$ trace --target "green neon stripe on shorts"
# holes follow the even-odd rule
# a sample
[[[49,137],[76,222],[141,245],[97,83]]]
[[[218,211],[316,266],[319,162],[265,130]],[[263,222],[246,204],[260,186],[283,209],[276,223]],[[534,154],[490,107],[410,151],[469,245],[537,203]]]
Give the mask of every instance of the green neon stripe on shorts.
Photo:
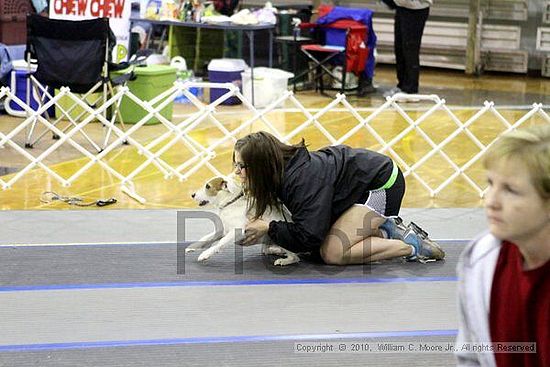
[[[389,189],[389,188],[393,186],[393,185],[396,181],[398,174],[398,167],[394,161],[392,160],[393,167],[391,175],[387,182],[381,187],[378,189],[377,190]]]

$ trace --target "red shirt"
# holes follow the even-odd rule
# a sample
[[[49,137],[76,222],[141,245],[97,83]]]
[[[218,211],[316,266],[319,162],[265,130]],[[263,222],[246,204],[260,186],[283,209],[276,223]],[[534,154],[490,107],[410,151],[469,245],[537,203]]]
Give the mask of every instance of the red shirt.
[[[509,242],[503,241],[496,267],[492,285],[489,318],[491,336],[492,342],[504,342],[511,343],[520,342],[529,343],[536,342],[537,353],[495,353],[497,367],[550,367],[550,260],[540,267],[527,271],[523,270],[523,258],[517,246]]]

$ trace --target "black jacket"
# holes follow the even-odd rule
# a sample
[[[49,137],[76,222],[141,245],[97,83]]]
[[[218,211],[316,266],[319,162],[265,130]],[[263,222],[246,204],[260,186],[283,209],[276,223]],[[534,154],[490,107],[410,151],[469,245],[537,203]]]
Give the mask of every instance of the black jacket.
[[[269,226],[268,234],[275,243],[289,250],[296,252],[307,252],[320,247],[332,225],[346,210],[356,203],[364,203],[367,199],[370,191],[382,187],[391,175],[393,163],[389,157],[370,150],[352,148],[345,146],[332,146],[313,152],[308,152],[305,148],[298,151],[285,165],[282,190],[278,196],[291,212],[293,223],[281,221],[272,221]]]

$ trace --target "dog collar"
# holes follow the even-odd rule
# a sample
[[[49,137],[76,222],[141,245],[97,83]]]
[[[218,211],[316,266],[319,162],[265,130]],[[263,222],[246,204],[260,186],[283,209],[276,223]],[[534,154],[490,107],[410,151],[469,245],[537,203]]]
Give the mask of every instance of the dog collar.
[[[230,205],[234,203],[242,197],[243,197],[244,193],[241,191],[237,196],[233,198],[229,201],[221,206],[220,205],[220,209],[223,209]]]

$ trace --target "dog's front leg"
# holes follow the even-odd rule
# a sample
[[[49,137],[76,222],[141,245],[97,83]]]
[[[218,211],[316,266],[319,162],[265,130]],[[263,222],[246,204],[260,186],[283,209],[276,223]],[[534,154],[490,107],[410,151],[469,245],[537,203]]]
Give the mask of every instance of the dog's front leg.
[[[298,255],[292,252],[288,251],[286,251],[285,256],[276,260],[275,259],[274,265],[277,266],[284,266],[300,262],[300,259]]]
[[[196,251],[196,250],[205,248],[209,246],[215,241],[220,238],[220,233],[216,231],[213,232],[208,234],[200,238],[198,241],[191,244],[185,249],[185,253],[190,253]]]
[[[270,255],[285,256],[288,251],[281,247],[272,243],[268,243],[270,244],[264,244],[263,250],[263,254],[266,255]]]
[[[217,253],[221,251],[225,247],[232,244],[235,244],[235,231],[229,231],[225,236],[220,239],[217,243],[204,251],[198,256],[198,261],[205,261],[209,259],[212,255]]]
[[[267,255],[271,254],[270,251],[270,245],[269,245],[265,243],[263,243],[262,246],[262,250],[261,250],[263,255]]]
[[[284,248],[273,243],[265,244],[263,250],[264,255],[276,255],[282,257],[274,261],[274,265],[279,266],[284,266],[300,262],[299,256],[292,252],[285,249]]]

